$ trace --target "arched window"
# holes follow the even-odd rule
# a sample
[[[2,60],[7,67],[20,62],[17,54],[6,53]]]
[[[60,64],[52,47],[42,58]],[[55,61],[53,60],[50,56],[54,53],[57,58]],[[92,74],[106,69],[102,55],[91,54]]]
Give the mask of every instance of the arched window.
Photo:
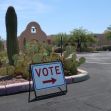
[[[36,29],[33,25],[31,28],[31,33],[34,33],[32,34],[36,33]]]

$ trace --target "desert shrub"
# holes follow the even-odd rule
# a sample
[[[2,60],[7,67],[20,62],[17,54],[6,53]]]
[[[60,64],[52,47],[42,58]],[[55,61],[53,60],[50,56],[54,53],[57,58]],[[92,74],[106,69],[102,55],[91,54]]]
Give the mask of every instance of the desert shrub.
[[[90,47],[84,48],[86,47],[80,49],[82,50],[80,51],[85,52],[94,52],[96,49],[92,47]]]
[[[96,48],[96,51],[103,51],[103,49],[101,48]]]
[[[53,51],[57,53],[61,53],[65,50],[60,48],[60,47],[57,48]]]
[[[104,46],[100,48],[96,48],[97,51],[111,51],[111,46]]]
[[[4,76],[7,75],[13,76],[15,72],[15,70],[14,66],[8,65],[6,66],[4,66],[0,68],[0,76]]]
[[[24,51],[19,54],[17,54],[13,56],[14,62],[15,72],[15,76],[19,75],[19,74],[23,76],[24,78],[28,79],[29,75],[29,65],[33,63],[37,63],[48,62],[60,59],[59,55],[55,53],[52,51],[52,47],[51,46],[47,44],[37,43],[33,43],[33,44],[29,42],[28,44],[27,42],[27,44]]]
[[[76,54],[75,47],[71,46],[68,46],[66,49],[65,53],[64,51],[64,57],[62,59],[64,67],[65,75],[66,76],[72,75],[76,75],[78,71],[77,70],[78,67],[85,62],[85,58],[83,57],[79,58],[79,61],[77,58]]]
[[[14,75],[15,71],[15,67],[13,65],[9,65],[6,67],[7,73],[7,75]]]
[[[13,60],[14,58],[14,65],[15,69],[14,76],[22,75],[24,78],[28,78],[28,73],[29,75],[28,70],[29,65],[31,62],[31,58],[26,55],[27,54],[22,53],[20,54],[18,54],[14,55]]]
[[[8,64],[7,52],[5,51],[1,51],[0,54],[0,67],[5,66],[6,66],[7,62]]]
[[[104,46],[102,47],[103,51],[107,51],[107,50],[111,51],[111,46]]]
[[[8,75],[7,74],[7,72],[6,67],[1,67],[0,70],[0,76]]]
[[[59,60],[61,60],[63,63],[65,74],[66,76],[70,75],[74,75],[77,74],[77,69],[81,64],[85,62],[85,58],[81,57],[82,58],[77,59],[76,53],[75,49],[76,50],[74,46],[70,46],[70,45],[67,46],[65,51],[64,52],[62,57],[61,57],[56,53],[54,51],[51,45],[39,43],[29,43],[31,42],[27,43],[25,49],[18,54],[15,54],[13,57],[14,62],[14,66],[9,65],[6,61],[7,61],[7,56],[5,59],[4,65],[1,66],[0,71],[0,75],[10,75],[15,76],[22,75],[23,78],[28,79],[29,75],[29,65],[33,63],[38,63],[49,62]],[[4,54],[2,56],[2,53],[0,57],[2,58],[1,60],[6,56],[3,56]]]

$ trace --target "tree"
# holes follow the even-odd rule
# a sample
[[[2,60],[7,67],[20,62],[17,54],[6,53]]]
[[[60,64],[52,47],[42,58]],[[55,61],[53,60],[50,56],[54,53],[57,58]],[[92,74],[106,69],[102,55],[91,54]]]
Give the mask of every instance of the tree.
[[[7,53],[9,61],[9,62],[10,65],[14,65],[13,55],[14,57],[14,55],[19,53],[19,49],[17,35],[17,16],[15,10],[11,5],[10,7],[8,7],[5,18],[6,27],[7,35]]]
[[[67,45],[69,37],[68,36],[66,33],[59,33],[53,36],[53,44],[59,47],[60,47],[62,43],[63,46]],[[62,42],[61,44],[61,40],[62,38]]]
[[[71,36],[69,42],[70,40],[71,44],[74,44],[75,43],[77,47],[77,50],[81,52],[82,50],[82,48],[87,48],[89,44],[93,43],[97,40],[93,37],[95,36],[90,32],[85,29],[81,28],[76,28],[78,29],[73,29],[75,30],[71,31]]]
[[[108,27],[107,28],[104,32],[105,36],[108,40],[111,40],[111,25]]]
[[[0,51],[3,51],[4,49],[4,42],[2,38],[1,37],[0,35]]]

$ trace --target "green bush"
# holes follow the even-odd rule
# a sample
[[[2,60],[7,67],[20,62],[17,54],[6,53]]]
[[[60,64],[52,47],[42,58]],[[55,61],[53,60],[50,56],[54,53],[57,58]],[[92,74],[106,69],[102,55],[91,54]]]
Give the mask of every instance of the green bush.
[[[10,76],[14,75],[15,71],[15,67],[11,65],[10,65],[6,67],[7,73],[7,75],[12,75]]]
[[[65,74],[65,76],[73,75],[77,74],[77,68],[82,64],[85,62],[85,58],[81,57],[78,61],[76,54],[75,47],[73,46],[68,45],[66,48],[66,51],[64,52],[62,57],[61,57],[56,53],[54,51],[50,45],[46,44],[33,43],[33,44],[29,42],[25,48],[24,51],[21,51],[20,54],[15,54],[13,57],[14,62],[14,66],[8,65],[5,60],[4,64],[0,69],[0,75],[11,75],[13,76],[22,75],[23,78],[28,79],[29,75],[29,65],[33,63],[38,63],[49,62],[59,60],[61,60],[63,63]],[[3,58],[5,57],[1,56],[5,54],[0,54],[1,55],[0,57]]]
[[[111,51],[111,46],[104,46],[102,47],[103,51],[108,51],[106,50]]]
[[[19,54],[17,54],[13,56],[15,69],[15,75],[17,75],[21,74],[24,78],[28,79],[29,75],[29,65],[33,63],[39,63],[48,62],[60,59],[59,55],[55,53],[52,51],[52,47],[50,45],[46,44],[38,43],[34,43],[28,42],[26,45],[25,50]]]
[[[93,52],[97,50],[93,47],[88,47],[86,48],[81,48],[81,51],[84,52]]]
[[[61,53],[65,50],[60,48],[60,47],[57,48],[53,51],[57,53]]]
[[[96,48],[97,51],[111,51],[111,46],[103,46],[100,48]]]
[[[0,54],[0,67],[5,66],[6,66],[8,62],[7,53],[6,51],[1,51]]]
[[[71,46],[69,46],[65,49],[67,50],[65,51],[63,59],[62,58],[63,61],[65,73],[65,76],[76,75],[78,73],[77,68],[82,64],[85,62],[85,58],[83,57],[79,58],[79,60],[78,60],[76,55],[75,48]],[[69,55],[71,55],[72,53],[72,56],[69,57]]]
[[[13,76],[15,72],[15,70],[14,66],[8,65],[9,66],[4,66],[0,68],[0,75],[3,76],[8,75]]]
[[[7,74],[7,72],[6,67],[1,67],[0,70],[0,76],[8,75]]]

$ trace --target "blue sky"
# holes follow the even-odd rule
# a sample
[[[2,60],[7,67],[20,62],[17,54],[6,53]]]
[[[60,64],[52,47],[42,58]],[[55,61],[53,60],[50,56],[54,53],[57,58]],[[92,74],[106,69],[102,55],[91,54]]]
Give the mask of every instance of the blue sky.
[[[29,22],[34,21],[38,22],[43,30],[47,35],[54,34],[61,32],[65,32],[68,33],[75,28],[82,27],[94,33],[103,33],[107,26],[111,25],[111,0],[0,0],[0,36],[5,39],[6,39],[5,16],[6,12],[6,11],[9,6],[14,6],[15,9],[17,14],[18,20],[18,37],[25,28]]]

